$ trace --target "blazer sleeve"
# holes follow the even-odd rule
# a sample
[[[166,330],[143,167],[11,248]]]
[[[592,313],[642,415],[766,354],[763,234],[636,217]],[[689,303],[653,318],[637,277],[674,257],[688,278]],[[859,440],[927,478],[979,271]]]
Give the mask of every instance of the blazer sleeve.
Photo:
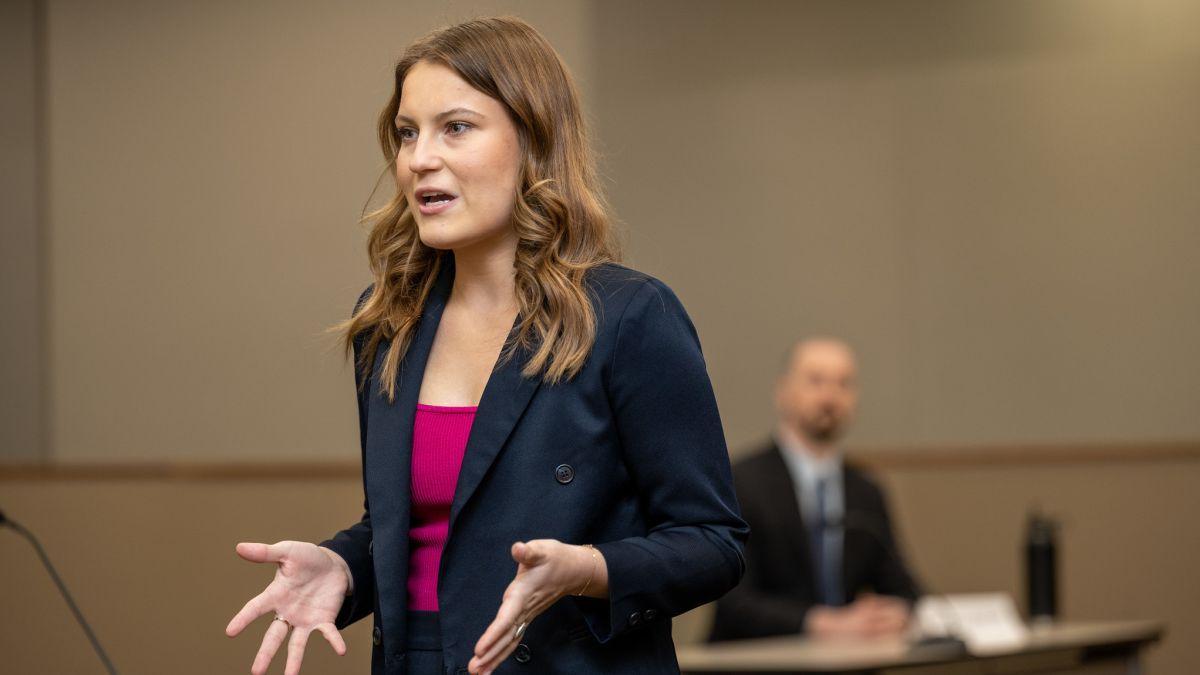
[[[375,587],[374,570],[371,555],[372,532],[369,506],[367,498],[364,471],[364,511],[360,521],[341,531],[319,545],[333,551],[345,560],[351,572],[353,583],[352,593],[346,598],[335,622],[336,627],[341,629],[372,613],[374,606]],[[365,467],[365,461],[369,384],[364,384],[364,378],[358,364],[366,338],[366,334],[361,334],[353,340],[354,367],[360,439],[360,449]],[[360,296],[355,306],[355,314],[370,294],[374,287],[368,287]]]
[[[717,598],[736,585],[744,571],[743,548],[749,530],[739,514],[723,432],[714,395],[694,327],[676,296],[663,283],[648,278],[632,297],[619,320],[608,380],[608,393],[625,462],[648,526],[648,534],[596,545],[608,565],[609,601],[581,602],[591,631],[601,643],[655,618],[674,616]]]

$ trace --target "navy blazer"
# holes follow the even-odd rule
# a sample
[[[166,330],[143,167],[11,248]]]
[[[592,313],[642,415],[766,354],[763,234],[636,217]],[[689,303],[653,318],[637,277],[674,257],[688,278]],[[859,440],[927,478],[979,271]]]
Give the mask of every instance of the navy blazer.
[[[520,350],[498,364],[486,384],[471,430],[451,509],[449,535],[441,558],[438,585],[443,657],[447,673],[465,673],[476,642],[492,621],[517,567],[509,552],[513,541],[543,538],[596,546],[608,563],[609,599],[565,597],[531,622],[515,658],[509,657],[496,672],[678,673],[669,618],[717,598],[736,585],[744,571],[743,548],[749,529],[739,515],[721,423],[695,330],[678,299],[661,281],[623,267],[607,264],[588,273],[587,282],[597,316],[596,340],[586,364],[572,380],[552,385],[520,374],[530,355]],[[448,253],[399,372],[394,403],[379,393],[378,379],[388,342],[381,342],[373,368],[358,397],[365,503],[362,520],[323,543],[347,560],[355,586],[336,620],[339,628],[374,613],[373,675],[404,673],[412,429],[425,364],[453,282],[453,259]]]
[[[802,633],[806,613],[818,603],[817,585],[807,531],[796,496],[795,484],[780,448],[773,443],[761,452],[740,461],[735,468],[735,484],[745,518],[755,533],[745,549],[747,568],[742,584],[719,601],[710,638],[711,642]],[[865,473],[850,463],[843,463],[842,475],[845,516],[842,563],[843,595],[851,601],[867,587],[879,594],[897,596],[914,603],[921,590],[906,564],[893,528],[882,489]]]

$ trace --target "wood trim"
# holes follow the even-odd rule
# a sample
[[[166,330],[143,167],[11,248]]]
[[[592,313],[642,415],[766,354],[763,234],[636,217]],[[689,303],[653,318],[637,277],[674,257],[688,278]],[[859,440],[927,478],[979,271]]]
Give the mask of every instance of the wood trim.
[[[131,462],[99,463],[0,463],[0,481],[103,481],[126,480],[175,481],[259,481],[263,480],[310,481],[360,479],[360,465],[357,461],[297,462]]]
[[[1200,441],[1094,444],[1023,444],[976,446],[867,447],[850,450],[849,457],[876,470],[920,470],[1090,464],[1118,462],[1134,463],[1200,460]],[[359,461],[263,462],[144,462],[129,461],[106,463],[44,463],[34,462],[0,463],[0,481],[108,481],[131,480],[164,481],[297,481],[356,480],[361,478]]]
[[[1122,462],[1150,462],[1200,460],[1200,441],[1162,442],[1026,444],[858,448],[848,452],[849,457],[872,468],[882,470],[984,468],[1006,466],[1071,465]]]

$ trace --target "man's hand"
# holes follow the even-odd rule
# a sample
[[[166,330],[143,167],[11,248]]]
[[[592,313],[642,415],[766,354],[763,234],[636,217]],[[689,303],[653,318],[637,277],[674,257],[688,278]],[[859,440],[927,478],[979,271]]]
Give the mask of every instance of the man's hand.
[[[818,638],[831,637],[854,637],[871,638],[898,635],[906,629],[910,618],[910,610],[907,602],[898,598],[868,594],[860,597],[849,605],[842,607],[817,606],[810,610],[805,617],[805,629],[808,634]]]

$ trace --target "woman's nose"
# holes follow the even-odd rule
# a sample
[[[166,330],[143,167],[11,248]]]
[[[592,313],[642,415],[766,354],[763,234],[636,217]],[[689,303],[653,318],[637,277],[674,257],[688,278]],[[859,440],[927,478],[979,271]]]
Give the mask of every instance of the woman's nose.
[[[440,168],[442,164],[442,158],[435,143],[419,136],[413,145],[411,154],[409,158],[409,169],[414,173],[422,173]]]

